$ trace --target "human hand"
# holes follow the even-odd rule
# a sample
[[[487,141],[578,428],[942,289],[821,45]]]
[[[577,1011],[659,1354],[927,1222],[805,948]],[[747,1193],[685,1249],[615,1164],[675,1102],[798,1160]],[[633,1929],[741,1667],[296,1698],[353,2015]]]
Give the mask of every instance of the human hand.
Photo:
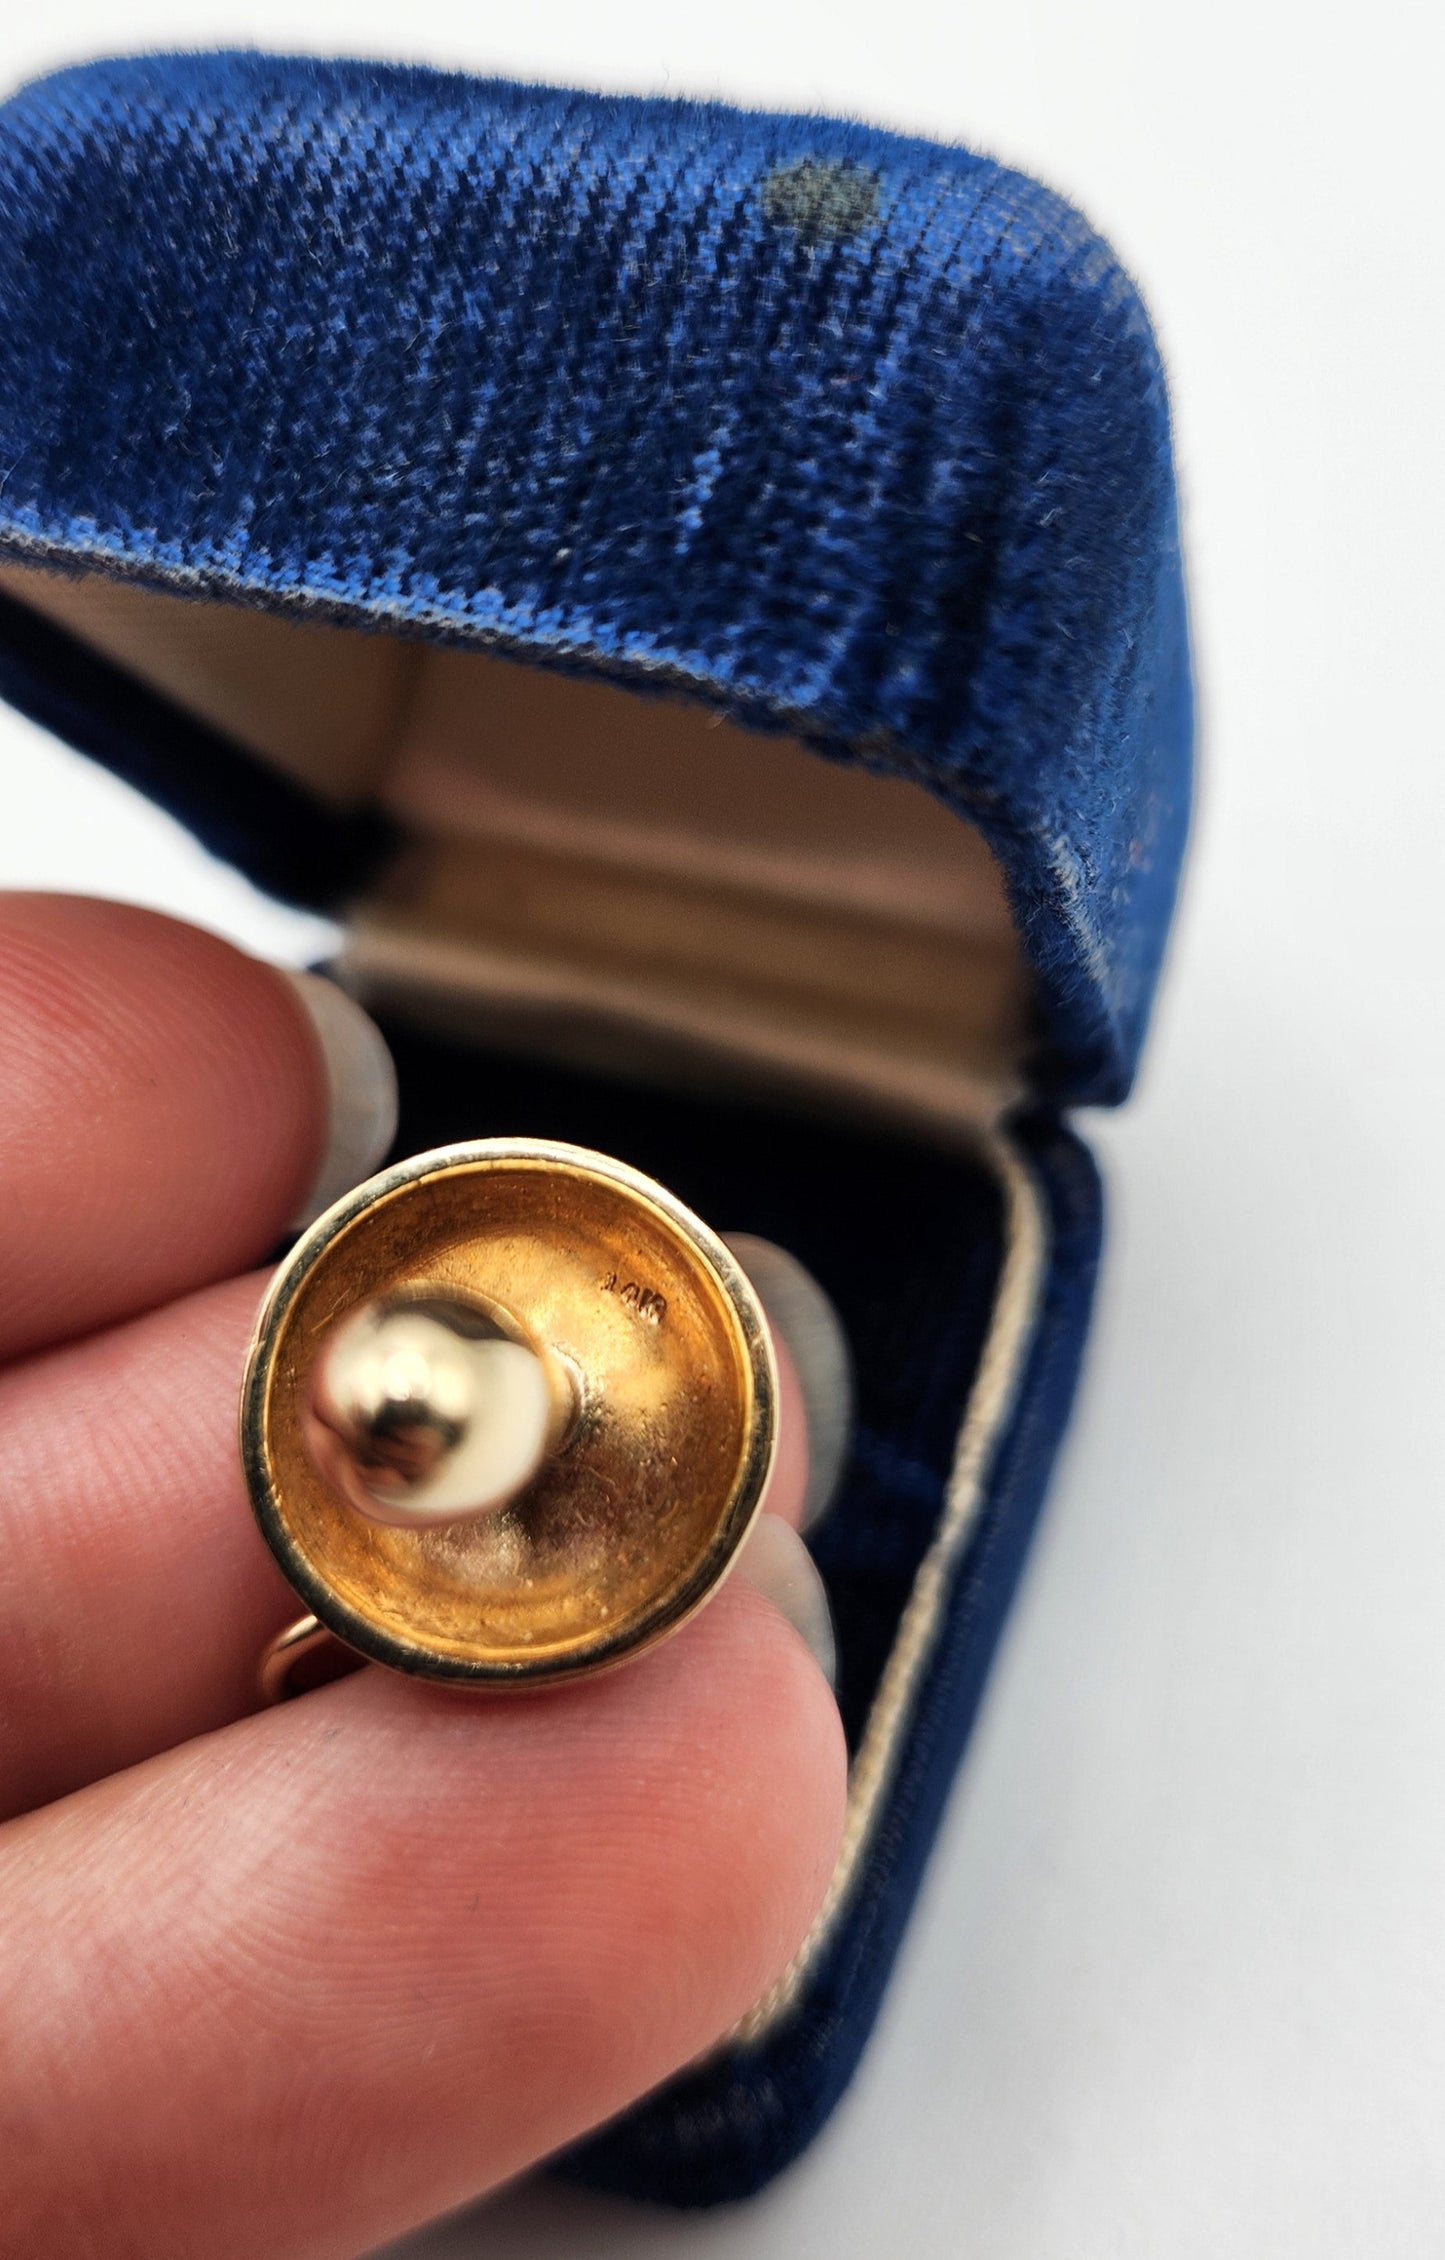
[[[801,1939],[831,1875],[842,1819],[844,1760],[837,1712],[821,1673],[780,1613],[740,1576],[676,1639],[612,1677],[531,1697],[461,1697],[368,1669],[277,1710],[252,1714],[256,1655],[298,1606],[252,1526],[235,1447],[236,1395],[266,1256],[315,1187],[341,1122],[319,1043],[291,981],[209,936],[145,912],[60,897],[11,896],[0,901],[0,1942],[0,2253],[8,2259],[344,2260],[518,2172],[704,2051],[764,1989]],[[771,1508],[795,1518],[806,1470],[792,1382]],[[381,1158],[355,1150],[353,1176]]]

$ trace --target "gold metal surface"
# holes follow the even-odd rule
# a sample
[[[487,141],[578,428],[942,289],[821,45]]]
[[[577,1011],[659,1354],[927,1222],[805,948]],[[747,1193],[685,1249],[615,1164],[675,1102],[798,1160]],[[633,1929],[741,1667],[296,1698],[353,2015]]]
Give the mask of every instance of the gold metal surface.
[[[268,1545],[320,1624],[363,1654],[412,1674],[485,1686],[538,1685],[612,1667],[667,1635],[710,1596],[730,1567],[758,1509],[774,1450],[776,1375],[766,1323],[754,1292],[722,1241],[661,1187],[615,1160],[571,1146],[521,1139],[483,1141],[420,1155],[367,1182],[317,1221],[280,1268],[259,1318],[242,1396],[242,1451],[253,1505]],[[306,1443],[307,1414],[317,1364],[334,1329],[365,1302],[389,1295],[471,1298],[504,1311],[574,1377],[579,1407],[564,1445],[503,1512],[438,1528],[394,1528],[366,1518],[321,1473]]]
[[[257,1689],[263,1703],[274,1704],[284,1701],[291,1691],[290,1682],[293,1669],[331,1642],[334,1636],[310,1613],[287,1626],[268,1643],[262,1653],[257,1672]]]

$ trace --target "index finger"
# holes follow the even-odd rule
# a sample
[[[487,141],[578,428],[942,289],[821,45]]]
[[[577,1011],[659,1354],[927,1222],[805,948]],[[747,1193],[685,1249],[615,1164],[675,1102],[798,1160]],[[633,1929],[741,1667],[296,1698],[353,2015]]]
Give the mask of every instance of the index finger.
[[[679,1637],[623,1672],[575,1689],[492,1699],[419,1689],[375,1669],[178,1750],[0,1830],[0,1872],[8,1918],[0,1931],[0,2251],[33,2260],[102,2252],[173,2260],[340,2260],[485,2190],[612,2113],[714,2041],[766,1987],[796,1947],[828,1884],[841,1833],[845,1767],[838,1712],[804,1646],[759,1596],[734,1582]]]
[[[39,894],[0,895],[0,1060],[4,1061],[0,1136],[0,1359],[89,1331],[250,1267],[274,1246],[316,1179],[331,1125],[329,1057],[295,982],[209,934],[157,914],[114,903]],[[354,1176],[374,1166],[390,1133],[383,1106]],[[338,1007],[364,1033],[371,1025],[337,993]],[[386,1052],[373,1030],[379,1071]]]

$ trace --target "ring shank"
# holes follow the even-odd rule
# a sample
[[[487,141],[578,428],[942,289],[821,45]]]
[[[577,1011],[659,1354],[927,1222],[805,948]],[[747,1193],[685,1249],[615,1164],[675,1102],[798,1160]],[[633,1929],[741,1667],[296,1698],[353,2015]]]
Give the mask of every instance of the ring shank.
[[[313,1615],[306,1614],[287,1626],[267,1643],[257,1666],[257,1690],[263,1706],[271,1707],[291,1699],[307,1690],[292,1684],[292,1673],[309,1659],[333,1649],[338,1660],[350,1658],[359,1663],[363,1661]]]

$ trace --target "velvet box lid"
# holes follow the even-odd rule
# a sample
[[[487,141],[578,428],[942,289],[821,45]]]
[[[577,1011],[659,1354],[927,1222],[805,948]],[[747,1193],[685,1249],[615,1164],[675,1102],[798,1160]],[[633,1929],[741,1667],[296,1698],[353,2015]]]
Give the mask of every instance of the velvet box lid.
[[[1189,803],[1192,698],[1166,397],[1148,318],[1110,251],[1057,196],[985,158],[849,123],[530,88],[390,66],[229,54],[98,63],[35,83],[0,113],[0,692],[152,795],[273,893],[352,918],[386,998],[466,956],[493,1009],[547,1009],[552,1057],[584,1023],[647,1024],[648,1039],[616,1086],[536,1069],[534,1128],[612,1145],[732,1227],[765,1230],[809,1259],[842,1308],[863,1373],[855,1463],[818,1549],[838,1614],[857,1793],[850,1864],[796,1973],[724,2052],[592,2144],[577,2169],[615,2186],[686,2201],[743,2193],[792,2156],[837,2098],[865,2038],[1021,1561],[1079,1361],[1099,1224],[1094,1173],[1057,1109],[1123,1097],[1133,1076],[1173,903]],[[570,933],[564,997],[539,976],[536,899],[500,941],[472,897],[507,895],[520,857],[549,919],[559,874],[610,836],[611,746],[662,731],[639,772],[595,927]],[[583,716],[584,761],[538,814],[516,777],[463,778],[455,734],[495,692],[528,758]],[[467,1049],[403,1023],[397,1035],[411,1146],[466,1133]],[[453,735],[405,748],[384,789],[355,748],[416,692],[421,647]],[[1024,1005],[978,1008],[962,1050],[940,1028],[955,992],[1000,963],[999,919]],[[595,935],[638,916],[637,842],[647,843],[649,961],[598,985]],[[693,1040],[710,1057],[712,1098],[636,1096],[638,1072]],[[711,770],[728,785],[692,847],[656,816],[680,773],[706,814]],[[806,895],[816,1045],[779,918]],[[758,1063],[811,1087],[811,1117],[741,1095]],[[422,939],[408,835],[431,825],[434,852]],[[766,838],[773,778],[791,780],[786,853]],[[674,743],[678,713],[721,728]]]

